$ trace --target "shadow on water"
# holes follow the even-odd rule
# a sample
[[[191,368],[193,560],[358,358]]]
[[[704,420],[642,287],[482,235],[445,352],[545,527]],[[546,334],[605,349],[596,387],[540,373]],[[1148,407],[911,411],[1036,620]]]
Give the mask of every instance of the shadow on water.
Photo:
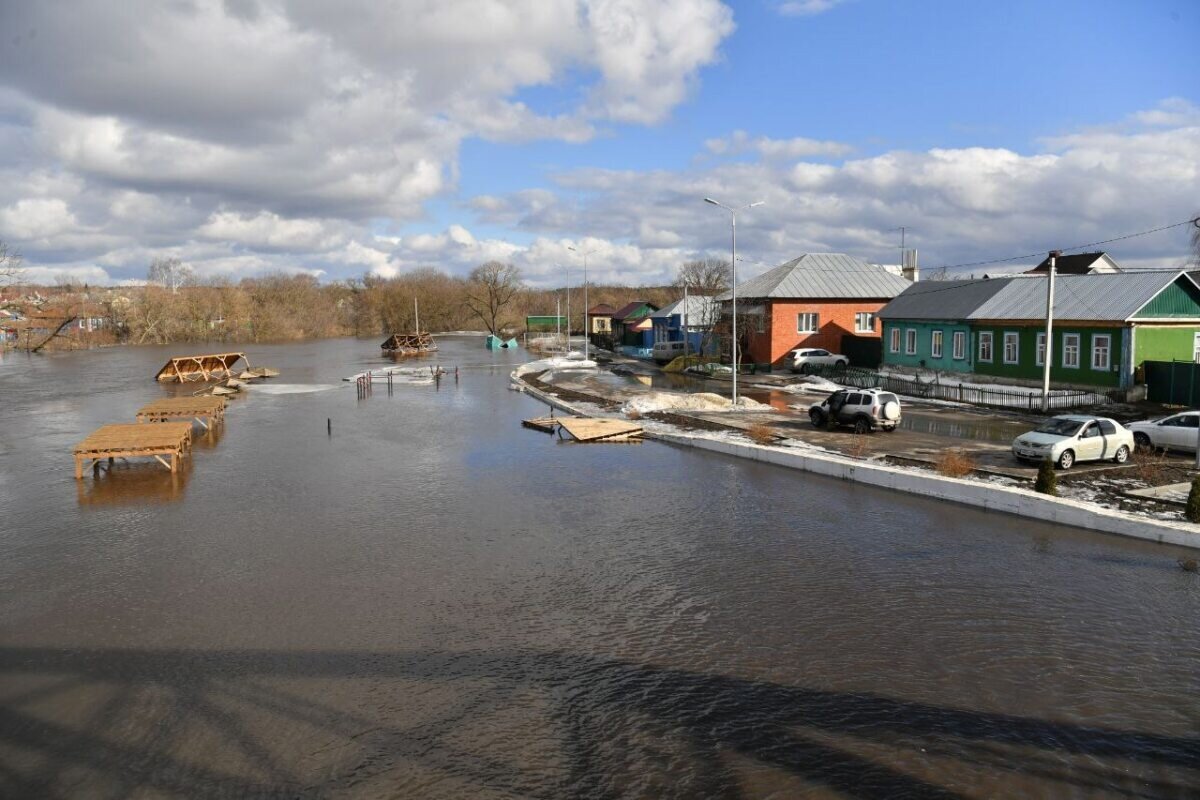
[[[125,505],[138,506],[146,504],[175,502],[182,499],[192,472],[194,456],[181,459],[179,468],[174,474],[155,461],[124,462],[119,460],[110,470],[106,465],[94,472],[86,470],[83,478],[76,481],[78,505],[117,506]],[[194,445],[199,448],[200,436]]]
[[[68,649],[0,647],[0,795],[48,797],[65,792],[62,775],[78,775],[99,796],[124,796],[146,790],[195,797],[311,795],[372,786],[393,790],[416,770],[448,781],[467,797],[486,791],[544,798],[664,796],[734,798],[749,796],[736,764],[777,771],[808,785],[860,798],[952,798],[971,785],[969,775],[1044,781],[1053,794],[1101,791],[1136,797],[1191,795],[1200,771],[1200,739],[1158,735],[902,701],[864,693],[839,693],[556,652],[505,651],[331,652]],[[530,713],[531,707],[546,715],[538,747],[558,750],[557,761],[541,756],[542,770],[526,759],[506,758],[483,735],[472,748],[471,730],[499,708]],[[389,706],[374,689],[368,711],[355,711],[310,688],[304,697],[295,687],[326,678],[401,682]],[[99,698],[89,713],[54,722],[37,708],[66,696],[78,699],[90,692]],[[209,758],[188,746],[185,730],[205,725],[223,741],[224,757]],[[439,688],[454,696],[432,719],[415,713],[406,700]],[[336,742],[304,753],[290,749],[302,727]],[[129,711],[139,715],[132,732]],[[313,765],[325,757],[338,763]]]

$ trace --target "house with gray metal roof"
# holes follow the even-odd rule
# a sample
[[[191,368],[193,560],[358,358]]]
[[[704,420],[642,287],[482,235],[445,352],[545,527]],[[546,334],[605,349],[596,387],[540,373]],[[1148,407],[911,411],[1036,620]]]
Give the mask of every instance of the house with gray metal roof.
[[[841,353],[850,340],[872,340],[869,344],[876,347],[880,335],[876,315],[885,304],[912,285],[910,281],[881,267],[841,253],[807,253],[738,285],[738,307],[741,344],[745,359],[754,363],[781,365],[792,350],[799,348],[822,348]],[[719,298],[728,307],[733,296],[728,293]]]
[[[1184,271],[1145,271],[1141,272],[1104,272],[1057,276],[1055,283],[1053,342],[1049,352],[1052,380],[1058,384],[1094,387],[1128,387],[1134,385],[1144,361],[1200,360],[1200,286]],[[1006,278],[916,284],[881,310],[886,365],[978,374],[1011,381],[1040,382],[1047,352],[1045,334],[1047,279],[1029,274]]]

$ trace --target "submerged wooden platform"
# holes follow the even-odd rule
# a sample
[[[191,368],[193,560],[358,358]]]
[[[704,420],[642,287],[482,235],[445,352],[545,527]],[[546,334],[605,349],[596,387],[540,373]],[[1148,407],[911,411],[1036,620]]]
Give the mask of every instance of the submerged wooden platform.
[[[105,459],[110,465],[115,458],[152,457],[175,473],[179,468],[179,460],[190,452],[192,441],[192,424],[188,422],[163,422],[156,425],[133,423],[107,425],[100,428],[74,447],[75,478],[83,478],[84,463],[91,460],[91,466],[96,470]]]
[[[438,349],[432,334],[427,333],[394,334],[381,344],[381,349],[396,355],[409,355],[432,352]]]
[[[245,354],[241,352],[229,353],[207,354],[173,357],[156,373],[156,380],[163,382],[191,382],[217,380],[234,376],[234,367],[239,361],[247,360]]]
[[[560,419],[550,415],[550,417],[540,417],[521,421],[523,426],[546,433],[553,433],[557,430]]]
[[[189,396],[163,399],[149,403],[138,410],[135,418],[139,422],[164,422],[172,420],[197,421],[207,430],[212,424],[219,424],[223,421],[226,404],[225,398],[218,396]]]
[[[558,417],[557,421],[560,429],[568,432],[578,442],[612,442],[641,440],[643,433],[643,426],[617,419],[576,417]]]

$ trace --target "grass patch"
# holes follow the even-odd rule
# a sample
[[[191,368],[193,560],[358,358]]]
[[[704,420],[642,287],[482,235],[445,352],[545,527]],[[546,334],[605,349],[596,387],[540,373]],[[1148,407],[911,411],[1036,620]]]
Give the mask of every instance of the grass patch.
[[[961,478],[971,473],[976,467],[975,461],[960,449],[955,448],[944,451],[936,463],[936,470],[939,474],[949,477]]]
[[[757,444],[764,445],[773,444],[778,437],[770,427],[761,423],[755,423],[748,427],[745,432],[748,437]]]

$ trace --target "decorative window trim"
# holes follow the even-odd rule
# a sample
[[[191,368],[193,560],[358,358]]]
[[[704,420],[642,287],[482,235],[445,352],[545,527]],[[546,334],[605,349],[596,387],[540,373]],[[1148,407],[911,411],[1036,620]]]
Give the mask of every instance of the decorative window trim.
[[[900,353],[901,337],[901,329],[897,327],[890,328],[889,349],[891,353]]]
[[[1018,331],[1005,331],[1003,334],[1002,343],[1003,347],[1002,354],[1002,362],[1007,365],[1018,365],[1020,361],[1020,336]],[[1013,358],[1009,359],[1009,341],[1014,342],[1014,354]]]
[[[954,331],[952,337],[952,360],[965,360],[967,352],[967,336],[965,331]]]
[[[1079,369],[1081,360],[1081,335],[1077,333],[1064,333],[1062,341],[1062,362],[1061,367],[1069,369]],[[1073,365],[1068,357],[1068,344],[1073,340],[1075,352]]]
[[[978,361],[982,363],[992,363],[994,359],[994,333],[987,331],[981,331],[979,334],[978,347]],[[987,355],[984,355],[984,347],[986,341]]]
[[[1035,366],[1042,367],[1045,363],[1045,355],[1046,351],[1045,342],[1045,331],[1036,333],[1035,352]]]
[[[1093,334],[1092,338],[1091,359],[1091,369],[1095,371],[1110,371],[1112,364],[1112,338],[1111,334]],[[1099,353],[1098,340],[1105,340],[1104,353],[1105,356],[1103,365],[1097,365],[1097,356]]]
[[[939,329],[931,331],[930,346],[931,358],[942,359],[944,351],[944,331]]]
[[[915,355],[917,351],[917,330],[909,328],[905,330],[905,355]]]

